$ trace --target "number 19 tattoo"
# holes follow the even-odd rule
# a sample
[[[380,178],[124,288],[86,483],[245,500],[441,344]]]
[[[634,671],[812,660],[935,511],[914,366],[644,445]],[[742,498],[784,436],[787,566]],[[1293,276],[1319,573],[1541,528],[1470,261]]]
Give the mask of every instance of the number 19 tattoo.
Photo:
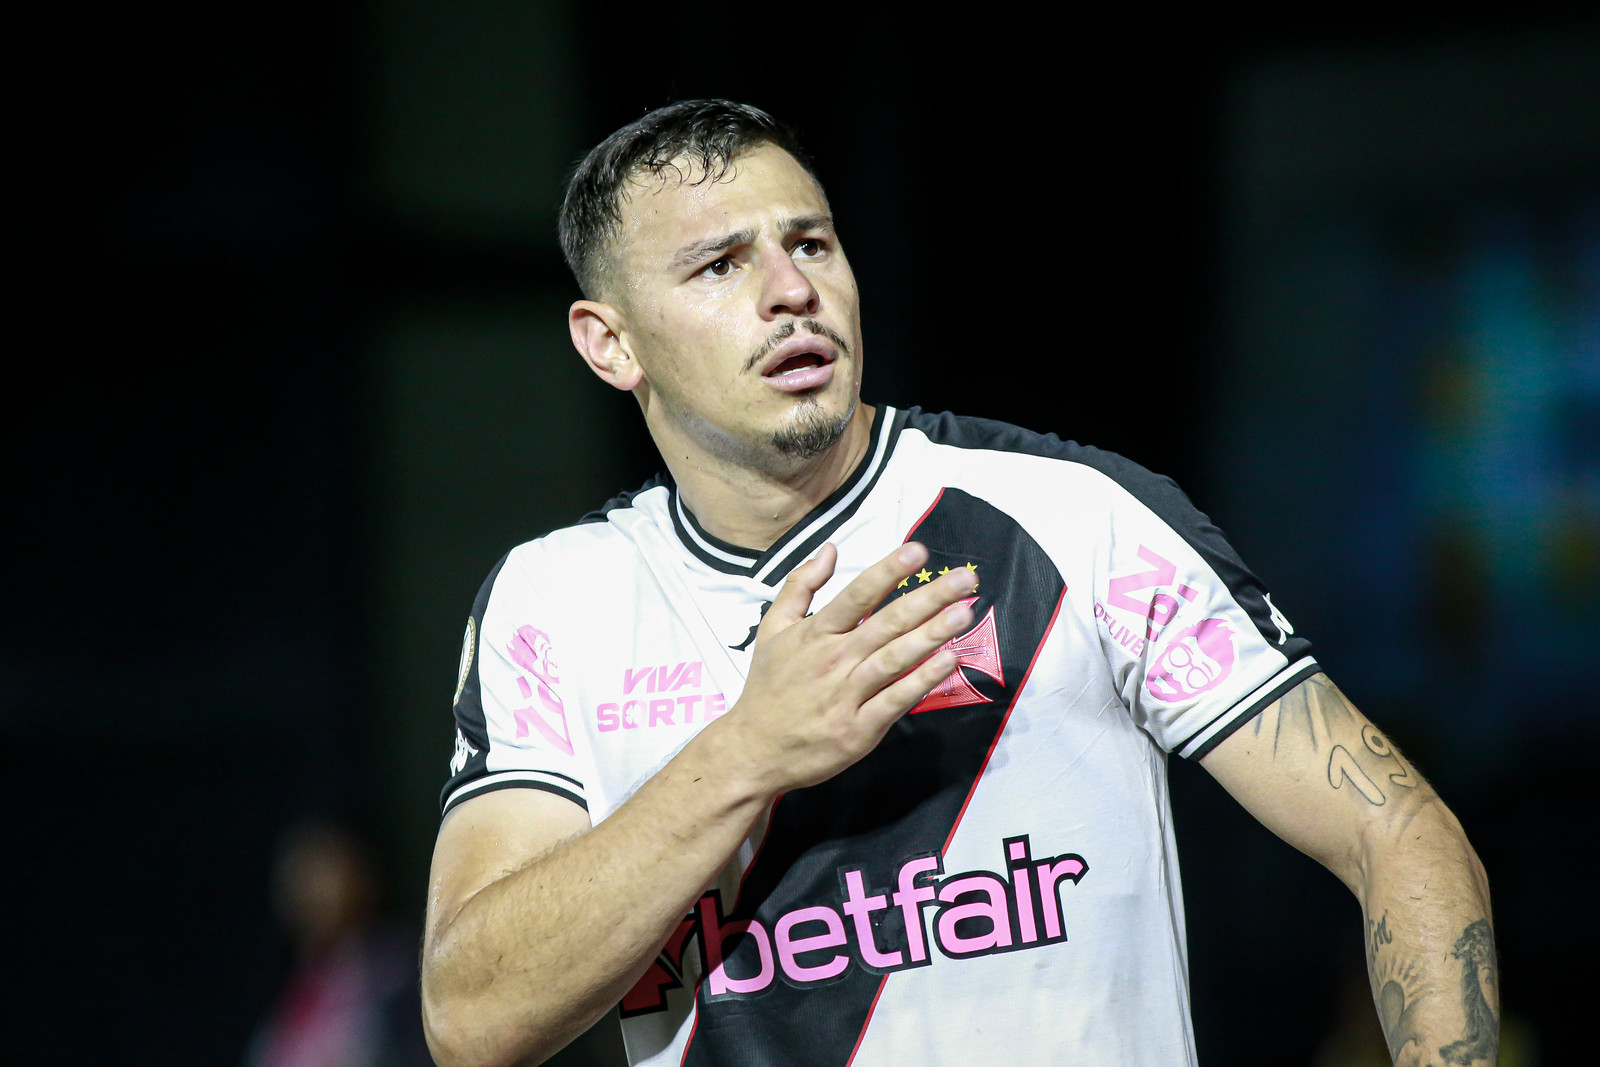
[[[1284,696],[1278,703],[1276,714],[1258,718],[1255,729],[1258,736],[1265,728],[1272,730],[1274,755],[1283,744],[1295,749],[1308,744],[1313,752],[1327,750],[1326,774],[1329,784],[1335,791],[1346,787],[1373,806],[1384,806],[1393,794],[1393,788],[1412,790],[1422,783],[1390,741],[1370,723],[1361,722],[1359,716],[1329,679],[1319,674]],[[1360,744],[1355,743],[1358,721]]]
[[[1376,806],[1385,805],[1386,797],[1379,785],[1363,771],[1349,751],[1342,745],[1334,745],[1328,765],[1328,779],[1333,788],[1338,789],[1347,781],[1370,803]],[[1378,730],[1370,724],[1364,724],[1361,733],[1366,749],[1380,758],[1393,761],[1398,769],[1388,775],[1388,780],[1395,785],[1408,789],[1415,788],[1416,781],[1393,748]]]

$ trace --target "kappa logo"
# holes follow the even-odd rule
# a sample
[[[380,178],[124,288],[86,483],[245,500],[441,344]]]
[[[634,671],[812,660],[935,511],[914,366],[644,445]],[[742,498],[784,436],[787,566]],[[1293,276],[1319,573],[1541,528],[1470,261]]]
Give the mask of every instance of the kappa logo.
[[[1296,631],[1287,618],[1271,600],[1270,594],[1263,594],[1263,599],[1270,613],[1270,620],[1279,631],[1278,645],[1283,646],[1286,642],[1288,637]]]
[[[468,742],[459,728],[456,730],[454,752],[449,767],[452,777],[461,773],[465,768],[470,758],[478,754],[478,750]]]
[[[727,646],[733,651],[744,651],[752,645],[757,635],[760,623],[771,606],[772,601],[763,601],[760,606],[756,623],[751,626],[746,637],[739,644]]]
[[[923,698],[909,713],[914,714],[946,708],[988,703],[990,701],[963,675],[963,669],[970,669],[985,675],[1003,686],[1005,682],[997,634],[995,608],[992,604],[983,620],[966,633],[947,642],[939,651],[948,650],[957,654],[957,669]],[[975,596],[963,599],[960,603],[970,606],[979,598]]]

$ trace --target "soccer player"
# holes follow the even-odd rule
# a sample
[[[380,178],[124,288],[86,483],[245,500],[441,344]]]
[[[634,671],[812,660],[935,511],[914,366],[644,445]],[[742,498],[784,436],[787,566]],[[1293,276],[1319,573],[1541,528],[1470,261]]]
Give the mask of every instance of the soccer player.
[[[568,315],[573,345],[600,379],[636,397],[667,473],[578,522],[514,549],[496,566],[471,609],[455,701],[456,739],[432,873],[423,964],[424,1015],[434,1053],[444,1065],[538,1063],[618,1004],[632,1064],[1176,1064],[1193,1063],[1182,905],[1166,784],[1167,755],[1199,760],[1255,817],[1341,878],[1364,910],[1374,996],[1397,1064],[1494,1063],[1498,1001],[1486,877],[1458,823],[1420,774],[1320,671],[1308,645],[1216,530],[1171,483],[1113,455],[994,422],[861,404],[863,348],[857,288],[822,190],[788,132],[761,111],[724,101],[691,101],[656,110],[595,147],[573,176],[561,216],[562,245],[584,294]]]

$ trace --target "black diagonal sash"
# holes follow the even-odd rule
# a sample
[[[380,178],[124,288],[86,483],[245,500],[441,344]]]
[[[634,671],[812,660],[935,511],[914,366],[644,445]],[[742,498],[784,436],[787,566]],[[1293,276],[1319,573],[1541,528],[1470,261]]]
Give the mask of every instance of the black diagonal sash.
[[[768,969],[773,978],[759,990],[713,994],[704,979],[696,992],[697,1019],[683,1063],[694,1066],[841,1067],[851,1059],[887,974],[899,967],[875,968],[864,961],[850,917],[842,914],[846,872],[853,872],[867,894],[892,894],[898,869],[918,857],[942,857],[1061,601],[1065,586],[1055,565],[1018,523],[991,505],[957,489],[945,489],[907,538],[924,542],[932,555],[924,571],[890,596],[904,595],[949,568],[975,563],[979,579],[973,619],[994,618],[978,638],[997,644],[1001,669],[962,669],[961,696],[900,719],[869,756],[827,782],[786,794],[776,803],[764,841],[729,912],[720,897],[702,901],[696,910],[701,953],[706,952],[703,918],[717,915],[724,928],[754,919],[762,928],[768,956],[754,935],[734,933],[720,939],[726,974],[748,980]],[[791,953],[794,969],[813,974],[832,970],[841,956],[850,957],[840,972],[799,982],[773,957],[779,920],[805,908],[830,908],[851,943]],[[909,967],[911,955],[903,909],[886,906],[872,914],[874,944],[879,953],[899,953]],[[791,919],[791,945],[826,936],[834,924],[816,918],[797,924]],[[964,965],[925,937],[925,965],[955,967]],[[996,866],[1004,867],[997,840]]]

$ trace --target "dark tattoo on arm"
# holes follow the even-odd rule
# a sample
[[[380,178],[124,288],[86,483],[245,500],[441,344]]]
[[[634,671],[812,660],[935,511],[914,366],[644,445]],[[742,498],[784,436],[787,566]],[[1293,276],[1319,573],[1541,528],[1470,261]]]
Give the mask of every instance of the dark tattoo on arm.
[[[1375,923],[1368,917],[1366,946],[1369,974],[1379,1019],[1391,1056],[1398,1062],[1402,1053],[1409,1048],[1421,1049],[1425,1039],[1416,1017],[1417,1005],[1432,991],[1427,987],[1417,958],[1400,960],[1392,950],[1386,951],[1394,939],[1387,912]]]
[[[1419,957],[1400,959],[1389,946],[1395,941],[1387,912],[1375,922],[1368,917],[1366,949],[1374,997],[1382,1029],[1392,1057],[1398,1062],[1406,1051],[1422,1052],[1426,1037],[1416,1015],[1420,1004],[1441,992],[1424,976]],[[1443,1064],[1464,1067],[1495,1063],[1498,1050],[1498,1020],[1485,989],[1498,993],[1498,967],[1492,932],[1485,918],[1469,924],[1455,943],[1450,955],[1461,963],[1460,994],[1465,1023],[1462,1038],[1436,1049]],[[1421,1062],[1429,1064],[1436,1062],[1425,1053]]]
[[[1259,737],[1265,729],[1271,729],[1274,757],[1283,745],[1299,748],[1308,742],[1312,753],[1328,752],[1325,766],[1329,785],[1336,790],[1347,788],[1373,806],[1384,806],[1395,788],[1413,790],[1421,782],[1398,752],[1373,725],[1361,721],[1334,683],[1319,673],[1278,700],[1274,714],[1257,716],[1253,729]]]
[[[1497,990],[1498,982],[1497,956],[1492,933],[1486,920],[1480,919],[1467,926],[1453,947],[1451,955],[1462,963],[1461,989],[1463,1012],[1466,1020],[1465,1033],[1461,1039],[1439,1048],[1440,1054],[1448,1064],[1469,1065],[1482,1061],[1494,1063],[1498,1047],[1498,1022],[1483,989],[1485,983]]]
[[[1375,924],[1369,917],[1367,921],[1368,934],[1367,953],[1369,971],[1375,962],[1379,949],[1393,942],[1393,937],[1388,928],[1388,917],[1386,912]]]
[[[1317,803],[1323,780],[1334,794],[1356,800],[1325,800],[1362,828],[1359,846],[1338,835],[1317,853],[1335,855],[1329,867],[1343,871],[1365,908],[1386,902],[1394,909],[1367,915],[1365,949],[1374,1000],[1392,1059],[1409,1067],[1492,1067],[1498,1048],[1498,974],[1492,934],[1485,917],[1464,927],[1449,956],[1459,963],[1459,986],[1454,976],[1457,969],[1438,943],[1452,924],[1474,913],[1454,911],[1464,902],[1451,880],[1449,906],[1428,883],[1443,860],[1409,848],[1419,842],[1442,841],[1444,846],[1460,834],[1440,808],[1432,790],[1383,733],[1366,720],[1324,675],[1316,674],[1267,707],[1252,723],[1259,743],[1252,751],[1265,756],[1270,741],[1271,776],[1309,803]],[[1336,850],[1361,848],[1371,866],[1363,873],[1351,873],[1348,858]],[[1461,886],[1467,900],[1483,894],[1480,884]],[[1470,871],[1478,870],[1469,853],[1464,859]],[[1420,917],[1414,929],[1407,916]],[[1426,816],[1415,832],[1411,824]],[[1462,918],[1443,919],[1451,911]]]

